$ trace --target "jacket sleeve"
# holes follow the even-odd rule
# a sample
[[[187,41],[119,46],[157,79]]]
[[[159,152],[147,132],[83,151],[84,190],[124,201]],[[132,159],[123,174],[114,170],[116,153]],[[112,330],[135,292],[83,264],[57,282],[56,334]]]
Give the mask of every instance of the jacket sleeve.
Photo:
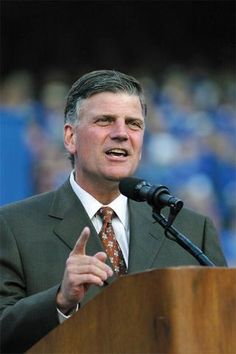
[[[51,330],[58,325],[58,317],[56,307],[56,296],[59,285],[53,287],[39,293],[28,296],[27,291],[27,281],[24,275],[24,269],[21,261],[21,257],[13,234],[5,222],[0,220],[1,239],[0,260],[1,273],[0,282],[0,313],[1,343],[1,353],[20,353],[24,352]]]

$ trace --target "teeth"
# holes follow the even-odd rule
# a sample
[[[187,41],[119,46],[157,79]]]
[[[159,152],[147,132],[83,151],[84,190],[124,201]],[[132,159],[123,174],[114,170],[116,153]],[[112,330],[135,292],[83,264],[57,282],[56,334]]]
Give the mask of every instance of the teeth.
[[[108,151],[107,150],[107,154],[113,154],[118,155],[127,156],[127,152],[125,150],[119,149],[112,149]]]

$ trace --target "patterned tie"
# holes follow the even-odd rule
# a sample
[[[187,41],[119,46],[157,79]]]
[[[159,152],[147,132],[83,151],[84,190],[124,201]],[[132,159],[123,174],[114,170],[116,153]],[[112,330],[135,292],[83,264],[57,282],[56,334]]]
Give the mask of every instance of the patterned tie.
[[[109,257],[113,267],[115,273],[119,276],[127,273],[127,269],[125,263],[121,249],[116,239],[114,231],[112,224],[112,219],[115,215],[115,212],[109,207],[102,207],[98,210],[97,214],[102,218],[103,223],[102,227],[99,233],[99,236],[103,243],[106,252]]]

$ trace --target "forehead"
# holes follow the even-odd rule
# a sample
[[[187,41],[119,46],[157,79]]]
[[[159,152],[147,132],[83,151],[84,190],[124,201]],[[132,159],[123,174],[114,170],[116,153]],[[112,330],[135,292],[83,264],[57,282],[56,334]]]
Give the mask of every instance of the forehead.
[[[142,109],[139,97],[136,95],[132,95],[125,93],[121,92],[117,93],[105,92],[97,93],[82,101],[79,111],[79,115],[88,114],[96,115],[103,114],[111,114],[116,115],[120,114],[142,118],[143,118]]]

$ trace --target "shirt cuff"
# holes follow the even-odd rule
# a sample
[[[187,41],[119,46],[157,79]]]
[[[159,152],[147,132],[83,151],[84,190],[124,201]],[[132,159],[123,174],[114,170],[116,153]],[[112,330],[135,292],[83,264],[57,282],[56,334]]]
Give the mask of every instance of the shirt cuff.
[[[66,315],[63,313],[57,308],[58,318],[60,324],[61,324],[66,320],[73,316],[73,314],[77,312],[80,306],[81,305],[77,304],[76,308],[72,310]]]

